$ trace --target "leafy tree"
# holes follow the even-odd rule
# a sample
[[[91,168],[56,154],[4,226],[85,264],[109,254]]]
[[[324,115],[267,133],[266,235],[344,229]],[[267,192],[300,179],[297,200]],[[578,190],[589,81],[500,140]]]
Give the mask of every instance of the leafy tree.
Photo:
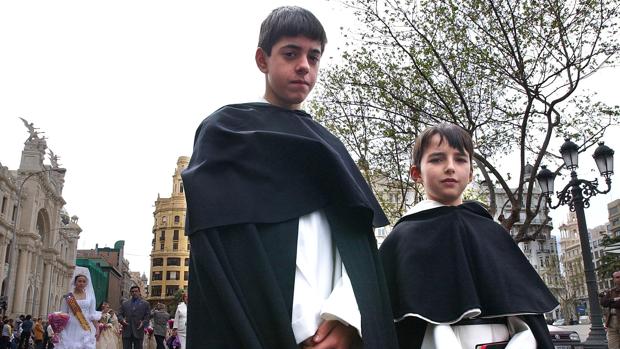
[[[606,279],[612,277],[613,272],[620,270],[620,255],[613,253],[606,253],[601,257],[599,266],[597,269],[597,273],[600,279]],[[602,240],[601,243],[602,246],[607,247],[620,242],[620,236],[612,237],[608,235],[605,235]]]
[[[551,141],[560,136],[569,136],[580,145],[580,151],[584,151],[600,140],[609,125],[618,123],[620,108],[596,102],[592,93],[577,93],[581,81],[617,59],[619,46],[617,32],[618,0],[342,0],[352,9],[362,28],[348,35],[348,42],[342,49],[343,63],[325,68],[316,101],[310,106],[317,117],[342,139],[358,160],[360,168],[375,190],[389,182],[389,189],[399,194],[400,202],[390,204],[388,215],[399,216],[405,209],[405,198],[420,195],[409,179],[409,150],[417,134],[429,125],[445,122],[457,124],[469,132],[475,140],[476,151],[473,156],[480,174],[488,185],[491,212],[499,211],[508,230],[519,220],[523,208],[526,214],[516,236],[517,241],[533,239],[527,229],[544,202],[540,199],[533,202],[535,175],[544,159],[558,161],[559,157],[548,149]],[[506,156],[516,154],[520,168],[519,183],[514,189],[509,186],[510,175],[503,172]],[[509,195],[510,209],[497,207],[494,194],[496,184]],[[529,176],[524,176],[525,163],[531,163],[534,169]]]

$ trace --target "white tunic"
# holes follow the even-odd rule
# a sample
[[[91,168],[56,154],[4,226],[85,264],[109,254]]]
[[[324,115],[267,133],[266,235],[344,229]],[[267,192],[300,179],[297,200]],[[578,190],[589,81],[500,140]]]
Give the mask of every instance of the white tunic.
[[[330,226],[322,209],[303,216],[299,220],[295,281],[293,302],[292,321],[292,327],[297,343],[301,343],[309,337],[313,336],[323,320],[338,320],[357,329],[361,337],[362,334],[360,312],[354,294],[350,279],[342,262],[338,251],[332,240]]]

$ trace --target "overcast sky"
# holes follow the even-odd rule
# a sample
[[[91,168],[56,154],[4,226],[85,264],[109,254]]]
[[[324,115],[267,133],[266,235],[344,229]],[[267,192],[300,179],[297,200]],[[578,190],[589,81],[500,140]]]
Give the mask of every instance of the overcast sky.
[[[172,189],[172,178],[178,157],[191,155],[194,131],[203,118],[223,104],[258,100],[262,93],[263,78],[253,62],[260,23],[273,8],[287,4],[296,4],[310,9],[325,25],[329,42],[322,66],[329,64],[339,57],[338,48],[344,41],[339,27],[349,27],[354,20],[333,1],[312,0],[304,1],[159,1],[115,0],[102,2],[57,0],[53,1],[2,1],[0,5],[0,164],[14,170],[18,168],[23,144],[29,134],[19,118],[24,117],[46,134],[48,146],[59,156],[61,165],[67,168],[64,196],[69,214],[78,216],[83,232],[78,245],[80,249],[108,246],[121,239],[126,240],[126,254],[132,270],[149,273],[154,203],[158,194],[168,198]],[[608,69],[583,86],[599,91],[601,99],[618,104],[618,93],[612,82],[620,81],[619,69]],[[590,227],[606,221],[606,203],[620,197],[617,184],[612,194],[595,198],[587,213]],[[604,138],[611,147],[620,151],[620,128],[616,127]],[[566,215],[566,210],[555,213],[558,218]],[[588,157],[582,156],[582,162],[594,162]],[[594,179],[595,173],[583,172]]]

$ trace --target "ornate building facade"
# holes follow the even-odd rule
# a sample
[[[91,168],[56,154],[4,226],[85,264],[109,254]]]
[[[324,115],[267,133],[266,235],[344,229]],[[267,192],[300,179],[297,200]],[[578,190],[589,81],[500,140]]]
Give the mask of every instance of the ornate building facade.
[[[151,258],[150,282],[147,300],[153,303],[157,302],[170,303],[178,290],[187,288],[189,264],[189,240],[185,234],[185,221],[186,205],[181,173],[188,165],[189,161],[188,157],[183,156],[178,159],[176,168],[173,177],[172,197],[164,198],[158,197],[155,203],[153,234]]]
[[[7,301],[8,306],[4,313],[10,316],[22,314],[31,314],[38,317],[59,309],[62,297],[68,290],[75,263],[77,243],[81,229],[77,223],[77,217],[70,217],[63,208],[65,201],[62,195],[66,170],[58,165],[58,158],[49,150],[51,166],[43,163],[48,148],[44,137],[40,137],[35,127],[24,120],[30,134],[22,151],[19,169],[11,171],[0,163],[0,259],[3,263],[0,269],[1,294]]]

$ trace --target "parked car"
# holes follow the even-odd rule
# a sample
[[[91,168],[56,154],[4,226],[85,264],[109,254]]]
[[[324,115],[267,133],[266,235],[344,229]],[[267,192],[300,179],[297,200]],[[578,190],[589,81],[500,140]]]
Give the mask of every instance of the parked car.
[[[561,326],[565,325],[565,319],[559,319],[555,320],[552,324],[552,325],[557,326]]]
[[[548,325],[549,332],[555,349],[572,349],[576,348],[575,345],[579,345],[581,342],[579,335],[576,331],[551,325]]]
[[[579,324],[590,324],[590,320],[589,316],[585,315],[584,316],[580,316],[579,319]]]

